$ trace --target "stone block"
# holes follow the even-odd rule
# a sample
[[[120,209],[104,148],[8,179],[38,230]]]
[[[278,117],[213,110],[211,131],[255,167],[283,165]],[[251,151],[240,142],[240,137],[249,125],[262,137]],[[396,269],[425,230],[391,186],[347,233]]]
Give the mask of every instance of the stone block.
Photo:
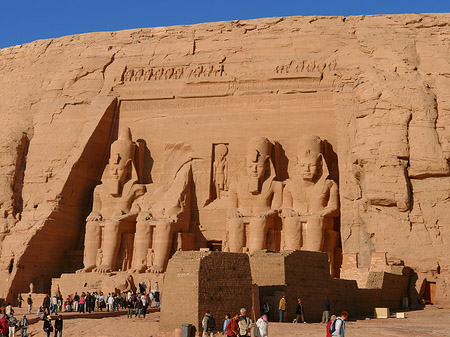
[[[378,319],[386,319],[390,317],[390,313],[389,308],[375,308],[374,311],[374,317]]]

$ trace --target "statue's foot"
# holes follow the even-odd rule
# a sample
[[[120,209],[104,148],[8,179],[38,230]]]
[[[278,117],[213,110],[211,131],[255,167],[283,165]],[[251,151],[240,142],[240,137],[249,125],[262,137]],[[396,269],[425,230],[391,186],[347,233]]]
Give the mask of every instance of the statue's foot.
[[[163,271],[163,267],[157,265],[153,265],[150,269],[151,274],[152,273],[155,273],[160,274],[158,273],[163,273],[164,269]]]
[[[102,264],[102,265],[96,268],[95,271],[99,273],[107,273],[112,272],[112,268],[108,265]]]
[[[144,273],[146,271],[147,267],[148,266],[142,265],[141,265],[136,268],[132,270],[132,273]]]
[[[96,266],[94,265],[89,266],[78,270],[75,272],[78,273],[90,272],[94,270]]]

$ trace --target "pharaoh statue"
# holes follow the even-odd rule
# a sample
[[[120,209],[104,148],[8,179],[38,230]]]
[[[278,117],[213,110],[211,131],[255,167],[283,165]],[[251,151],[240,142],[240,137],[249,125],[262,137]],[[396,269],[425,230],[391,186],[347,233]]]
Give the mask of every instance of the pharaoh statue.
[[[224,144],[218,144],[215,149],[215,158],[213,166],[213,180],[217,199],[221,199],[223,192],[228,190],[228,164],[226,156],[227,156],[228,150],[227,146]]]
[[[184,233],[189,232],[190,218],[190,208],[192,171],[191,167],[192,153],[191,147],[183,143],[166,145],[165,160],[160,181],[149,186],[149,191],[140,203],[141,209],[137,219],[132,269],[135,272],[145,272],[160,273],[164,272],[172,249],[174,236],[178,237],[178,233]]]
[[[267,240],[269,231],[273,232],[275,216],[281,205],[282,197],[282,183],[275,180],[275,171],[271,160],[272,144],[267,138],[261,137],[255,137],[248,142],[246,160],[246,172],[237,182],[230,185],[229,192],[229,205],[228,209],[226,235],[224,242],[224,251],[237,252],[242,252],[247,250],[251,252],[258,250],[267,248],[268,243]],[[248,235],[246,235],[248,227]]]
[[[84,253],[84,268],[79,272],[87,272],[91,271],[106,272],[116,270],[117,259],[122,239],[122,233],[134,233],[134,226],[138,211],[135,200],[145,193],[145,186],[139,183],[136,159],[137,144],[132,141],[130,128],[124,128],[120,130],[118,139],[111,144],[109,162],[106,166],[102,178],[102,183],[95,188],[93,199],[93,209],[87,218]]]
[[[297,150],[297,162],[291,179],[287,181],[283,194],[283,203],[281,215],[283,220],[283,238],[285,250],[295,250],[302,249],[312,251],[327,251],[331,267],[334,263],[334,249],[337,243],[338,234],[334,230],[334,219],[339,213],[339,200],[337,184],[329,178],[328,166],[324,160],[322,148],[323,144],[322,140],[316,136],[303,136],[299,143]]]

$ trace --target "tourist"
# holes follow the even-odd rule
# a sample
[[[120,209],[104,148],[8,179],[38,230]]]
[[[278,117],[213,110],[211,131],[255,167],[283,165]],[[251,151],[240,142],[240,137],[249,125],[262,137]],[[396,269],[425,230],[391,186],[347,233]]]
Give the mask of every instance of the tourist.
[[[250,337],[251,335],[251,331],[252,323],[251,319],[247,317],[247,312],[245,308],[241,308],[240,313],[240,315],[238,319],[238,326],[239,336],[242,337]]]
[[[270,308],[268,300],[266,300],[263,305],[261,309],[262,314],[267,316],[268,320],[269,318],[269,316]]]
[[[336,319],[337,318],[336,315],[332,315],[328,323],[327,324],[326,328],[327,330],[327,337],[332,337],[331,330],[330,332],[331,326]]]
[[[136,310],[135,317],[141,318],[140,317],[143,307],[143,304],[141,300],[139,299],[137,299],[136,304]]]
[[[349,314],[345,311],[343,311],[339,317],[338,317],[334,323],[335,327],[334,331],[332,334],[332,336],[344,337],[345,335],[345,320],[348,318]],[[334,324],[330,325],[333,326],[333,325]]]
[[[5,309],[5,313],[9,319],[10,314],[15,312],[14,311],[14,310],[11,304],[12,303],[8,303]]]
[[[45,316],[45,311],[43,307],[41,306],[40,306],[37,311],[37,314],[36,314],[39,319],[39,320],[43,320]]]
[[[9,330],[9,337],[14,337],[15,335],[15,329],[18,322],[18,320],[14,317],[14,313],[12,311],[9,316],[8,322]]]
[[[48,309],[49,312],[51,302],[50,299],[50,298],[48,294],[45,294],[45,298],[44,296],[42,307],[43,305],[44,309]]]
[[[155,291],[155,295],[154,296],[155,300],[155,304],[157,308],[160,308],[161,304],[160,299],[160,293],[159,291]]]
[[[130,297],[127,301],[127,310],[128,310],[127,314],[127,318],[132,318],[132,314],[134,305],[132,298]]]
[[[300,321],[304,323],[306,323],[304,319],[304,311],[303,306],[301,300],[301,298],[298,298],[298,300],[296,308],[296,316],[295,323],[299,323]]]
[[[120,294],[120,301],[121,309],[125,309],[127,305],[127,294],[125,292],[122,292],[121,296]]]
[[[52,298],[52,300],[51,313],[55,313],[57,316],[58,310],[58,296],[55,292],[55,294]]]
[[[202,328],[203,330],[202,337],[212,337],[214,336],[215,324],[215,320],[213,316],[208,309],[205,313],[205,314],[202,321]]]
[[[4,304],[3,303],[0,307],[0,313],[1,315],[5,315],[6,308]]]
[[[19,293],[18,296],[17,301],[18,299],[18,307],[21,308],[22,306],[23,299],[21,293]]]
[[[86,312],[91,313],[92,309],[92,303],[94,299],[93,298],[91,294],[89,293],[91,292],[87,292],[86,299],[85,297]]]
[[[114,311],[118,311],[119,309],[119,305],[120,297],[116,294],[114,294],[113,300],[114,298],[113,305],[113,309]]]
[[[9,326],[7,317],[4,315],[2,315],[0,319],[0,336],[8,336],[9,332]]]
[[[230,319],[230,315],[228,314],[226,314],[225,317],[223,327],[223,334],[226,334],[226,326]]]
[[[280,300],[279,305],[279,322],[283,322],[284,316],[284,314],[286,310],[286,299],[284,294]]]
[[[268,337],[268,319],[266,315],[265,314],[257,320],[254,330],[254,336],[257,337]]]
[[[30,294],[27,299],[28,310],[28,314],[30,314],[32,310],[33,301],[32,298],[31,294]]]
[[[70,312],[72,310],[71,299],[70,294],[66,299],[66,300],[64,304],[64,311],[66,312]]]
[[[148,295],[149,307],[152,308],[152,303],[154,299],[154,295],[153,292],[150,292]]]
[[[81,313],[85,313],[86,296],[86,295],[83,291],[79,299],[79,312]]]
[[[51,332],[53,332],[53,327],[51,323],[51,316],[49,315],[47,316],[45,316],[44,321],[43,329],[46,333],[47,337],[50,337]]]
[[[109,293],[107,299],[108,307],[108,311],[111,311],[112,312],[114,308],[113,309],[114,305],[114,299],[112,295],[110,294]]]
[[[63,305],[63,300],[62,295],[58,290],[57,304],[58,302],[58,311],[62,311]]]
[[[139,288],[139,292],[142,294],[146,292],[146,288],[147,288],[146,284],[143,282],[138,284]]]
[[[73,298],[73,311],[78,312],[79,306],[80,297],[77,293],[76,291],[75,294]]]
[[[105,300],[104,295],[101,291],[98,298],[99,302],[99,308],[101,312],[104,309],[102,308],[106,308]]]
[[[147,296],[144,294],[142,294],[141,299],[143,306],[142,312],[144,319],[146,316],[147,309],[148,307],[148,303]]]
[[[156,304],[156,308],[157,307],[159,308],[161,304],[160,301],[160,295],[159,286],[158,282],[155,282],[154,287],[154,296]]]
[[[56,319],[54,324],[55,332],[55,337],[57,337],[59,331],[59,337],[62,337],[63,323],[62,315],[58,315],[57,319]]]
[[[330,319],[330,304],[327,296],[322,302],[322,319],[321,323],[328,323]]]
[[[29,325],[28,320],[25,313],[23,316],[21,320],[20,318],[18,325],[20,329],[21,337],[27,337],[27,333],[28,325]]]
[[[239,328],[238,325],[238,319],[239,315],[238,313],[234,313],[232,318],[229,321],[226,326],[226,335],[229,337],[237,337]]]

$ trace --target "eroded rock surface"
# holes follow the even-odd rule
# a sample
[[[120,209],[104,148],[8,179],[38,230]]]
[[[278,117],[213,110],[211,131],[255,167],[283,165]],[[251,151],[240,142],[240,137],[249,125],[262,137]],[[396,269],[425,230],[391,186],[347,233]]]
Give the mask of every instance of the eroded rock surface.
[[[41,41],[0,50],[0,121],[2,128],[0,151],[0,212],[1,220],[0,297],[12,298],[19,292],[28,291],[31,282],[37,293],[50,290],[51,277],[82,268],[79,252],[83,250],[86,217],[91,211],[94,188],[99,184],[110,155],[109,149],[120,127],[129,127],[135,141],[145,144],[146,151],[141,182],[151,189],[153,181],[164,181],[164,154],[167,144],[189,143],[195,155],[191,165],[193,177],[189,237],[173,249],[183,249],[184,244],[196,249],[224,240],[228,187],[236,182],[245,165],[247,141],[253,137],[266,137],[275,145],[273,153],[277,181],[284,182],[291,176],[297,143],[304,134],[317,135],[329,145],[323,154],[331,177],[339,186],[341,216],[334,223],[334,230],[340,230],[342,252],[359,253],[361,267],[369,267],[372,252],[387,252],[387,260],[401,260],[417,273],[416,286],[419,292],[424,279],[436,282],[438,303],[448,303],[450,252],[446,249],[450,235],[450,60],[448,54],[450,35],[450,14],[397,15],[341,17],[288,17],[86,34]],[[214,150],[221,144],[226,146],[226,165],[218,176]],[[274,240],[280,239],[280,223],[274,225]]]

